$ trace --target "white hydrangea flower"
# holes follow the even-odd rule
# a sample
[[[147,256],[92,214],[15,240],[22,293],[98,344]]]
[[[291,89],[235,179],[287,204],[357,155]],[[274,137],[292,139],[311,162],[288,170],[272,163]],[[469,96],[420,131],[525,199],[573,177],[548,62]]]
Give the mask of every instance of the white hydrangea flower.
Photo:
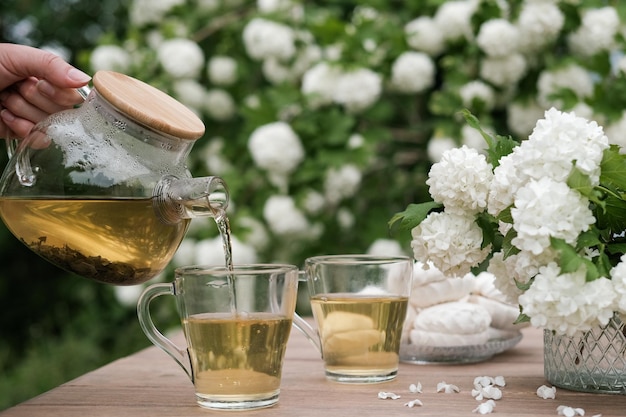
[[[337,103],[345,107],[346,111],[353,113],[358,113],[368,108],[378,100],[382,92],[382,78],[378,73],[366,68],[360,68],[342,73],[337,81],[333,95],[333,100]]]
[[[426,183],[429,187],[430,194],[435,202],[443,203],[447,212],[460,214],[467,213],[478,213],[486,208],[489,188],[493,177],[492,166],[486,161],[486,157],[475,150],[466,146],[455,148],[445,152],[441,160],[431,166]]]
[[[586,10],[582,17],[581,26],[574,32],[569,35],[568,40],[568,45],[574,53],[584,57],[590,57],[600,52],[611,50],[615,44],[615,37],[620,28],[620,21],[616,8],[609,6],[599,8]]]
[[[229,86],[233,84],[237,81],[237,71],[238,65],[236,60],[231,57],[216,55],[210,59],[207,65],[207,74],[211,83],[220,86]]]
[[[294,171],[302,161],[305,155],[304,149],[299,138],[288,123],[282,122],[275,122],[258,127],[251,135],[249,139],[248,146],[255,164],[260,168],[281,174],[288,174]]]
[[[383,238],[379,238],[374,241],[369,247],[366,252],[367,254],[385,256],[407,256],[401,245],[398,241],[390,239]]]
[[[159,23],[167,13],[174,7],[185,3],[185,0],[133,0],[129,9],[129,19],[132,25],[140,27],[152,23]]]
[[[356,220],[354,214],[348,209],[342,206],[337,212],[336,216],[339,227],[343,230],[347,230],[351,229],[354,225]]]
[[[392,65],[391,74],[391,84],[393,89],[406,94],[420,93],[429,88],[433,85],[436,71],[434,63],[430,57],[426,53],[408,51],[403,53],[396,59]]]
[[[120,46],[114,45],[100,45],[95,48],[92,53],[90,59],[90,65],[94,72],[102,70],[110,70],[124,73],[128,71],[132,62],[130,54]]]
[[[347,145],[348,149],[357,149],[361,148],[364,144],[365,142],[365,138],[360,134],[352,134],[348,139]]]
[[[198,44],[188,39],[180,38],[174,38],[162,42],[157,49],[157,56],[160,63],[164,70],[170,75],[175,78],[197,78],[204,65],[204,53]]]
[[[507,87],[515,84],[526,74],[527,68],[527,61],[520,53],[513,53],[512,54],[495,57],[488,57],[482,60],[480,64],[480,76],[485,80],[499,87]]]
[[[495,93],[492,87],[485,83],[479,80],[473,80],[463,85],[459,88],[459,92],[464,107],[469,108],[475,108],[474,102],[477,101],[481,103],[484,107],[484,111],[490,111],[494,108],[496,99],[495,97]]]
[[[489,57],[500,57],[512,54],[517,51],[519,40],[519,31],[515,25],[505,19],[498,18],[489,20],[483,23],[480,28],[476,40],[477,44]]]
[[[519,39],[520,51],[529,54],[536,53],[556,39],[561,31],[565,21],[565,17],[555,2],[531,1],[524,1],[517,22],[517,26],[520,34]]]
[[[205,109],[211,118],[218,121],[226,121],[232,119],[236,112],[236,105],[230,93],[222,89],[211,89],[206,92],[206,96]]]
[[[507,125],[510,130],[521,139],[526,139],[531,133],[535,126],[537,121],[543,117],[545,109],[537,104],[535,101],[529,102],[531,103],[525,102],[514,101],[507,106]]]
[[[425,16],[421,16],[407,23],[404,28],[405,37],[408,45],[417,51],[423,52],[431,56],[435,56],[441,53],[445,47],[445,35],[441,28],[432,18]]]
[[[593,96],[594,84],[590,73],[584,68],[575,64],[571,64],[566,67],[551,71],[549,70],[543,71],[539,76],[537,83],[537,96],[539,104],[545,108],[553,106],[558,108],[563,106],[560,100],[556,101],[549,97],[563,89],[569,89],[581,100]]]
[[[265,204],[263,210],[263,217],[267,223],[270,230],[275,234],[279,236],[286,236],[301,235],[306,233],[310,227],[309,223],[304,214],[297,208],[293,199],[289,196],[279,195],[269,197]]]
[[[282,60],[287,60],[293,57],[296,53],[295,40],[295,35],[293,29],[286,25],[262,18],[254,18],[244,27],[243,34],[244,46],[249,56],[254,59],[260,61],[272,57]]]
[[[517,233],[511,242],[518,248],[529,251],[536,255],[541,253],[551,245],[550,237],[563,239],[570,244],[574,244],[579,234],[589,229],[589,226],[595,223],[595,217],[589,207],[589,201],[578,192],[569,188],[565,182],[557,182],[549,178],[545,177],[538,180],[532,180],[518,190],[515,196],[514,206],[511,210],[511,215],[513,219],[513,226]]]
[[[584,267],[577,271],[572,273],[561,274],[560,269],[554,262],[540,269],[529,289],[520,296],[519,300],[523,313],[530,317],[532,326],[544,327],[557,333],[573,336],[582,331],[586,331],[597,325],[606,325],[613,314],[615,306],[614,301],[616,297],[611,280],[603,277],[586,283],[586,273]]]
[[[416,260],[422,262],[429,261],[443,273],[452,276],[462,276],[470,272],[471,268],[484,261],[490,252],[491,245],[481,249],[483,237],[482,231],[475,221],[474,217],[442,212],[431,212],[422,223],[411,230],[412,236],[411,246]]]
[[[306,194],[303,201],[304,209],[307,213],[314,215],[320,214],[326,206],[326,200],[323,194],[315,190],[309,190]]]
[[[301,92],[309,98],[309,104],[314,108],[332,103],[335,90],[341,75],[339,68],[332,66],[326,62],[320,62],[305,72],[302,78]]]
[[[616,266],[612,268],[610,272],[611,280],[613,284],[617,299],[616,300],[616,307],[620,313],[626,313],[626,255],[622,255],[619,262]]]
[[[439,27],[446,40],[453,41],[463,38],[471,39],[472,33],[471,18],[477,8],[479,2],[474,0],[457,0],[455,1],[446,1],[441,4],[435,13],[434,20]]]
[[[480,131],[466,124],[461,127],[461,140],[462,144],[470,148],[474,149],[480,153],[484,153],[488,146]],[[486,131],[489,131],[489,128],[485,126],[481,127]]]
[[[337,168],[331,168],[327,171],[324,184],[324,194],[328,202],[332,204],[337,204],[342,200],[354,196],[358,190],[362,179],[362,174],[360,170],[357,166],[351,164],[347,164]]]
[[[433,137],[428,141],[427,146],[427,153],[429,160],[433,163],[440,161],[444,153],[449,150],[458,147],[457,142],[453,138],[447,137]]]
[[[205,105],[207,97],[207,92],[203,85],[202,85],[197,81],[193,79],[179,79],[174,81],[172,88],[174,95],[180,102],[188,107],[197,114],[199,114],[201,110]]]

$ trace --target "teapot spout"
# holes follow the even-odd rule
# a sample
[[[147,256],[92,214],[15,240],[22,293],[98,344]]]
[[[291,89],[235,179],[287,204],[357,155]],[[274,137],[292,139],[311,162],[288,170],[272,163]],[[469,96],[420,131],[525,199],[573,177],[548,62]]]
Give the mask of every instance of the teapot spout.
[[[223,216],[229,202],[229,193],[226,185],[222,178],[214,176],[182,179],[169,175],[163,177],[155,187],[153,194],[153,204],[155,211],[166,224],[175,224],[184,219],[189,219],[201,217],[213,217],[218,218]]]

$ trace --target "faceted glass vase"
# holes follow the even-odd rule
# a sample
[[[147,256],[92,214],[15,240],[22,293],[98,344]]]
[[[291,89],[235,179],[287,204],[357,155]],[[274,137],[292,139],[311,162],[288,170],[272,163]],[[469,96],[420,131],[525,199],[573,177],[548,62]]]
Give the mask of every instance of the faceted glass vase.
[[[544,374],[546,379],[555,386],[565,389],[577,391],[596,393],[626,394],[626,330],[623,322],[618,315],[614,315],[606,326],[594,328],[589,331],[573,337],[558,335],[551,331],[544,329]]]

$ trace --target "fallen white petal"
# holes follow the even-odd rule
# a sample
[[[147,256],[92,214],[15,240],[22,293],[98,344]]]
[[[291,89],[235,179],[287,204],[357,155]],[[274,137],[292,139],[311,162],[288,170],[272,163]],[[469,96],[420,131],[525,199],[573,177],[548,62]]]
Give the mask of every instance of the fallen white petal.
[[[491,377],[485,376],[479,376],[474,379],[474,387],[478,389],[481,387],[484,387],[489,386],[493,384],[493,380]]]
[[[541,385],[537,390],[537,396],[544,399],[555,399],[556,395],[556,387],[549,387],[545,385]]]
[[[488,414],[492,413],[495,407],[495,401],[491,400],[489,400],[483,403],[482,403],[472,411],[475,413],[482,414]]]
[[[394,394],[396,393],[380,391],[378,394],[378,398],[381,399],[390,399],[395,400],[400,398],[400,395]]]
[[[441,382],[437,384],[437,392],[441,392],[442,391],[447,394],[452,393],[457,393],[461,390],[456,386],[451,384],[447,384],[446,382]]]
[[[415,400],[410,401],[404,404],[406,406],[410,408],[412,408],[416,406],[423,406],[423,404],[419,399],[415,399]]]
[[[557,407],[557,414],[560,415],[567,417],[584,416],[585,414],[585,410],[581,408],[575,408],[563,405],[561,405]]]
[[[410,392],[413,393],[422,393],[422,386],[420,382],[416,383],[418,384],[410,384],[409,389]]]
[[[494,379],[494,384],[501,387],[504,387],[506,384],[505,378],[502,376],[496,376]]]

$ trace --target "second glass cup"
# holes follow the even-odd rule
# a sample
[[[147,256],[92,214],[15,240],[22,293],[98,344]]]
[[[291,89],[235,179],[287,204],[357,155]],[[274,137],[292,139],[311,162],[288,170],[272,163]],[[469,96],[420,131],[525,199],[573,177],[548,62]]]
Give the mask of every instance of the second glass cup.
[[[308,258],[305,262],[305,273],[316,329],[298,316],[294,317],[294,325],[306,335],[320,351],[324,362],[326,376],[329,380],[347,383],[372,383],[388,381],[396,378],[399,361],[399,348],[411,287],[413,261],[407,257],[389,257],[369,255],[334,255]]]

